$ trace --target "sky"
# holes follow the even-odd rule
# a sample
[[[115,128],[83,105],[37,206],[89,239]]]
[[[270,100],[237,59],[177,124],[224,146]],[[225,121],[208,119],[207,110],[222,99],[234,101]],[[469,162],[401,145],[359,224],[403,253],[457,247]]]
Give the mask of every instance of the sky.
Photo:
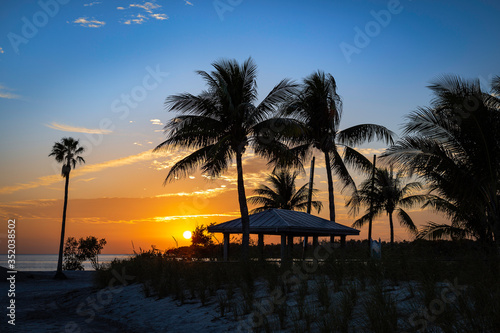
[[[500,5],[496,0],[400,1],[313,1],[183,0],[158,1],[113,0],[101,1],[53,0],[29,1],[5,0],[0,3],[0,218],[0,254],[7,251],[7,220],[16,219],[17,253],[58,253],[64,190],[61,166],[48,156],[54,143],[67,136],[75,137],[86,149],[85,162],[71,173],[66,236],[81,237],[91,235],[108,240],[103,253],[128,253],[154,245],[161,250],[190,243],[181,236],[185,230],[193,230],[196,225],[226,221],[239,216],[234,165],[220,179],[210,180],[198,172],[163,186],[168,169],[188,152],[173,151],[154,155],[151,150],[164,139],[163,125],[176,114],[166,111],[163,105],[166,96],[186,92],[196,94],[204,90],[204,82],[194,71],[212,69],[211,64],[221,58],[244,60],[252,56],[258,67],[258,96],[265,96],[283,77],[299,81],[318,69],[333,74],[345,107],[340,128],[362,123],[379,123],[399,134],[406,114],[432,101],[428,83],[444,74],[456,74],[466,78],[477,78],[487,92],[492,77],[499,74],[500,44],[495,41],[500,29]],[[246,193],[249,197],[270,171],[263,160],[249,152],[244,161]],[[320,191],[318,199],[327,207],[326,176],[322,158],[318,154],[314,184]],[[345,199],[336,186],[337,223],[351,225],[354,220],[344,207]],[[388,217],[382,216],[374,224],[374,238],[389,239]],[[419,226],[429,221],[444,221],[441,217],[416,209],[410,213]],[[372,142],[357,148],[367,156],[380,153],[386,148],[382,142]],[[396,240],[412,240],[411,236],[396,223]],[[367,230],[363,228],[357,240],[366,238]],[[297,185],[305,184],[308,175],[302,175]],[[325,209],[319,215],[326,218],[329,212]]]

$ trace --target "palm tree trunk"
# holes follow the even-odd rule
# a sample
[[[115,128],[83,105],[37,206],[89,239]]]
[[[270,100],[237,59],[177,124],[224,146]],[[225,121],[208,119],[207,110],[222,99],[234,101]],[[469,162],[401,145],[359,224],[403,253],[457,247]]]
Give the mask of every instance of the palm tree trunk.
[[[62,265],[63,251],[65,235],[65,230],[66,216],[68,199],[69,181],[69,172],[68,172],[65,178],[65,193],[63,209],[62,223],[60,243],[57,270],[56,274],[54,278],[57,279],[66,279],[66,277],[62,271]]]
[[[240,210],[242,225],[242,244],[241,261],[247,261],[249,257],[249,218],[248,209],[245,191],[244,184],[243,172],[242,161],[242,154],[238,152],[236,154],[237,176],[237,183],[238,195]]]
[[[390,229],[390,237],[391,247],[394,243],[394,230],[393,221],[392,212],[388,213],[389,217]]]
[[[334,193],[332,173],[330,162],[329,155],[328,151],[324,151],[325,158],[326,170],[328,185],[329,205],[330,217],[330,221],[335,221],[335,212]]]

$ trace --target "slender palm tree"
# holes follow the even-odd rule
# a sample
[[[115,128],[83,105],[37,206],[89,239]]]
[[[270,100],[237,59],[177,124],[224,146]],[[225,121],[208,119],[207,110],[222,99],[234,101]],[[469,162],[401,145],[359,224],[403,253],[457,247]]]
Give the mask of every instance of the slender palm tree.
[[[279,148],[284,146],[273,137],[262,140],[262,132],[273,124],[275,119],[271,117],[277,105],[286,101],[295,90],[295,85],[286,78],[277,84],[267,96],[256,106],[254,104],[257,100],[257,88],[256,79],[257,67],[250,57],[241,65],[235,60],[219,60],[212,64],[215,70],[210,73],[203,71],[196,71],[206,82],[208,89],[197,96],[187,93],[169,96],[165,103],[169,111],[176,111],[182,114],[169,121],[165,128],[167,139],[156,147],[155,151],[166,149],[186,148],[194,151],[173,165],[165,179],[165,183],[185,175],[199,167],[205,173],[212,177],[217,177],[229,168],[232,161],[236,159],[238,197],[242,222],[242,260],[248,260],[249,232],[249,218],[244,183],[242,156],[250,145],[258,155],[268,156]]]
[[[248,198],[248,202],[257,205],[263,205],[252,210],[252,213],[257,213],[268,209],[275,208],[291,210],[305,211],[307,209],[308,197],[308,182],[297,190],[295,183],[298,172],[296,171],[292,172],[285,170],[281,170],[278,172],[274,172],[267,177],[267,181],[271,183],[271,187],[265,185],[261,185],[253,191],[258,195]],[[311,203],[318,213],[321,211],[322,205],[321,201],[312,200]],[[313,188],[313,193],[317,193],[317,190]]]
[[[427,201],[426,205],[446,215],[451,220],[451,224],[441,224],[431,223],[422,230],[419,237],[438,238],[448,236],[455,238],[469,237],[488,242],[495,240],[500,248],[500,208],[499,204],[500,182],[500,101],[498,97],[500,90],[500,77],[495,78],[493,82],[493,94],[482,92],[479,80],[465,80],[455,76],[444,76],[431,84],[430,88],[435,96],[430,107],[420,108],[410,114],[407,118],[402,138],[385,153],[388,162],[394,163],[408,171],[417,173],[427,181],[434,196]]]
[[[314,147],[324,154],[328,185],[330,220],[335,222],[335,212],[333,178],[332,171],[340,180],[344,189],[348,187],[355,191],[355,184],[346,166],[348,164],[364,170],[369,168],[366,158],[349,146],[358,145],[376,139],[383,140],[387,143],[393,143],[393,133],[383,126],[372,124],[366,124],[356,125],[343,130],[339,130],[342,113],[342,102],[340,97],[337,93],[337,85],[332,75],[319,71],[305,78],[300,91],[296,98],[285,106],[283,113],[296,119],[302,128],[298,135],[287,139],[294,143],[294,147],[289,151],[292,156],[306,157]],[[344,157],[341,156],[340,147],[344,147]]]
[[[372,182],[371,178],[366,179],[360,186],[360,189],[347,201],[346,206],[350,207],[350,213],[355,216],[362,205],[368,207],[364,215],[355,221],[352,226],[354,228],[360,228],[372,218],[379,216],[385,212],[389,218],[390,234],[390,240],[392,245],[394,242],[394,233],[393,214],[396,210],[400,224],[414,234],[417,234],[417,229],[413,221],[404,208],[410,208],[418,204],[422,204],[428,199],[428,195],[415,193],[422,189],[422,184],[416,181],[407,183],[404,182],[404,176],[402,172],[394,173],[392,169],[388,170],[384,168],[377,168]],[[372,211],[369,210],[371,205]]]
[[[55,143],[49,156],[54,156],[56,161],[63,164],[61,172],[61,176],[65,178],[65,192],[63,210],[61,234],[59,252],[57,270],[55,277],[57,279],[64,279],[66,278],[62,270],[62,265],[64,242],[67,207],[68,200],[69,180],[71,170],[75,168],[77,163],[85,163],[85,161],[80,155],[84,152],[85,148],[79,145],[79,140],[76,140],[70,137],[61,138],[61,141]]]

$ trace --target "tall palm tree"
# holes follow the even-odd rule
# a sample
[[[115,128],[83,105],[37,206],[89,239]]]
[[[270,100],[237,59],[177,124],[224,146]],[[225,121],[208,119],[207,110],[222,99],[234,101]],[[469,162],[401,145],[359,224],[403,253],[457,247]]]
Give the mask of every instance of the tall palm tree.
[[[356,125],[343,130],[339,130],[342,113],[342,102],[340,97],[337,93],[337,85],[332,75],[317,71],[304,79],[300,92],[295,99],[286,105],[283,113],[296,119],[302,128],[300,134],[288,139],[296,145],[290,151],[291,155],[302,157],[307,156],[314,147],[324,154],[328,185],[330,220],[335,222],[335,212],[333,178],[332,172],[339,177],[344,189],[348,187],[355,191],[355,184],[348,171],[345,163],[359,168],[368,170],[369,166],[363,156],[350,146],[358,145],[376,139],[383,140],[387,143],[393,143],[393,133],[383,126],[372,124],[366,124]],[[341,156],[340,147],[344,147],[344,157]]]
[[[363,216],[356,220],[351,227],[356,228],[360,228],[372,218],[379,216],[385,212],[389,219],[391,244],[394,244],[394,233],[393,214],[396,210],[400,224],[414,234],[417,234],[417,229],[413,221],[404,208],[410,208],[418,204],[422,204],[428,199],[427,195],[421,194],[414,194],[422,189],[422,184],[418,181],[406,183],[404,181],[404,176],[402,172],[394,173],[392,169],[388,170],[384,168],[377,168],[373,180],[369,178],[362,183],[359,190],[347,201],[346,206],[350,207],[350,213],[356,216],[360,206],[372,207],[372,211],[368,208]]]
[[[500,210],[498,193],[500,193],[500,101],[498,97],[500,90],[500,78],[496,77],[493,82],[493,94],[482,92],[479,80],[465,80],[455,76],[444,76],[431,84],[430,88],[435,96],[430,107],[420,108],[410,114],[404,127],[403,137],[384,154],[390,163],[395,163],[400,167],[420,175],[428,182],[434,196],[425,204],[450,218],[452,225],[431,223],[422,230],[421,237],[440,238],[445,236],[458,237],[471,237],[487,242],[495,241],[500,248]]]
[[[57,270],[55,277],[57,279],[64,279],[66,278],[62,270],[62,264],[64,243],[67,205],[68,201],[69,179],[71,170],[75,168],[77,163],[85,163],[85,161],[80,155],[84,152],[85,148],[79,145],[79,140],[76,140],[70,137],[61,138],[61,141],[55,143],[49,156],[54,156],[56,161],[63,164],[61,172],[61,176],[65,178],[65,192],[63,210],[61,234]]]
[[[284,102],[295,90],[295,85],[286,79],[277,84],[267,96],[256,106],[254,104],[257,100],[257,88],[256,79],[257,67],[250,57],[241,65],[235,60],[219,60],[212,64],[215,70],[210,73],[203,71],[196,71],[206,82],[208,89],[197,96],[187,93],[169,96],[165,103],[169,111],[176,111],[182,114],[169,121],[165,128],[167,139],[156,147],[155,151],[166,149],[186,148],[194,151],[173,165],[164,181],[167,182],[186,175],[198,167],[205,173],[214,177],[218,176],[228,169],[232,161],[236,159],[238,197],[242,222],[242,260],[248,260],[249,232],[249,218],[244,183],[242,157],[248,146],[252,147],[258,155],[268,156],[279,147],[283,146],[274,138],[262,140],[262,131],[269,128],[275,120],[271,116],[277,105]]]
[[[307,183],[297,190],[295,183],[296,177],[299,175],[297,171],[292,172],[286,170],[282,170],[269,175],[266,180],[271,183],[271,187],[265,185],[261,185],[253,191],[258,195],[248,198],[248,201],[253,204],[263,205],[252,210],[252,213],[260,212],[268,209],[275,208],[291,210],[305,211],[307,209],[308,197],[308,185]],[[322,205],[320,201],[313,200],[311,203],[318,213],[321,211]],[[317,192],[317,190],[313,188],[313,193]]]

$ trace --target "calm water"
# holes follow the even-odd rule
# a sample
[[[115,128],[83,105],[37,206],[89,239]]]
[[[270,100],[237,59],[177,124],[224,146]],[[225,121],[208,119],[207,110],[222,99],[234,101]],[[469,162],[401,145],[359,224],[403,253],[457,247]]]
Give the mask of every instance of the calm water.
[[[16,270],[25,271],[55,271],[57,267],[58,254],[53,254],[43,255],[41,254],[37,255],[18,254],[16,257]],[[126,259],[131,257],[133,255],[121,254],[103,254],[98,256],[99,260],[99,263],[109,263],[115,259]],[[0,266],[7,267],[7,254],[0,254]],[[89,261],[85,261],[83,264],[85,270],[93,270],[93,269]]]

